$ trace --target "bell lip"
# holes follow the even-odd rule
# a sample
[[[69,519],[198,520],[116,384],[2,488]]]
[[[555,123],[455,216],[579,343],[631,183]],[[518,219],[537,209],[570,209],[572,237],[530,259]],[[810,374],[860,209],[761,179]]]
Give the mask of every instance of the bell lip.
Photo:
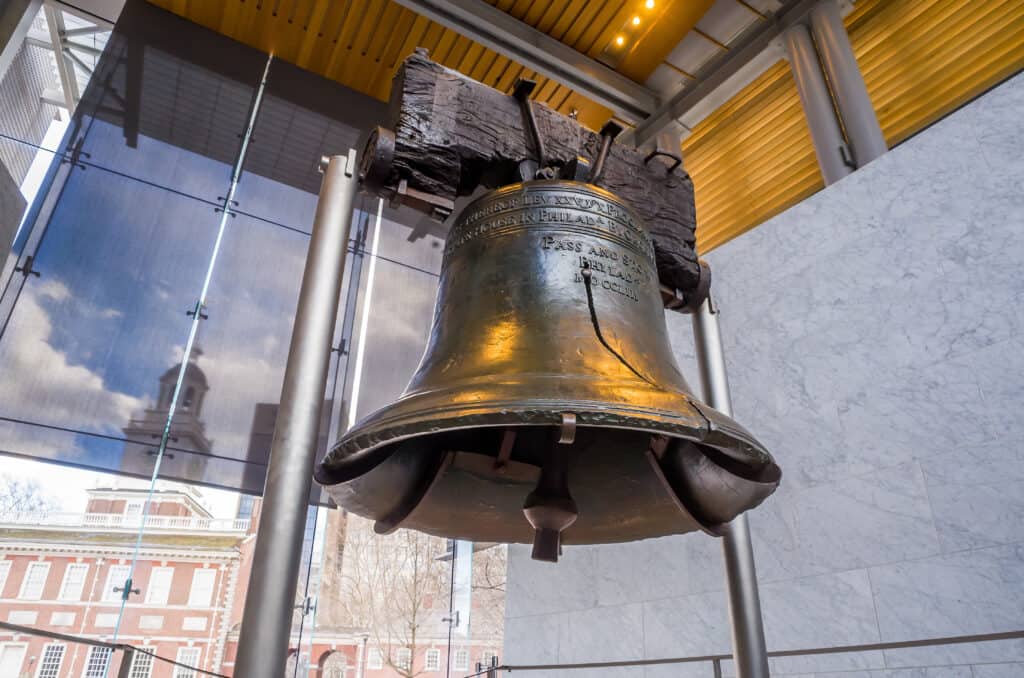
[[[593,401],[533,400],[526,404],[521,401],[504,407],[494,401],[474,409],[461,404],[420,410],[413,414],[406,411],[392,412],[404,399],[369,415],[334,444],[313,472],[318,483],[327,486],[349,482],[371,471],[389,458],[395,444],[413,438],[475,428],[496,428],[561,425],[562,413],[575,413],[578,427],[622,429],[675,437],[703,444],[720,450],[739,463],[755,468],[776,465],[769,452],[744,428],[721,413],[680,394],[687,404],[687,411],[671,411],[634,408],[617,402],[614,406]],[[738,454],[737,447],[749,454]]]

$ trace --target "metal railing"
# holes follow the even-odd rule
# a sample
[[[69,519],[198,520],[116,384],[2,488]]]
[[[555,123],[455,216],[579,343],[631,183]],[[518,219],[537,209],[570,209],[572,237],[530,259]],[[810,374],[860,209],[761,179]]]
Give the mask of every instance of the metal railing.
[[[772,651],[767,652],[768,658],[797,657],[941,646],[1018,639],[1024,639],[1024,630],[997,633],[946,637],[927,639],[803,649]],[[684,657],[597,662],[554,664],[496,665],[485,668],[478,666],[476,673],[468,674],[464,678],[473,678],[477,676],[496,677],[498,672],[591,669],[646,666],[668,664],[710,663],[714,678],[722,678],[722,662],[733,659],[731,654],[714,654],[710,655]],[[952,665],[947,663],[936,665],[938,667]]]
[[[110,649],[111,653],[108,662],[106,675],[115,675],[110,673],[114,652],[121,652],[121,656],[116,674],[117,678],[129,678],[135,653],[147,655],[158,661],[191,671],[196,674],[218,678],[230,678],[229,676],[209,671],[183,663],[173,659],[159,655],[146,648],[122,643],[110,643],[96,639],[47,631],[30,627],[0,621],[0,629],[17,634],[31,635],[60,641]]]
[[[244,533],[249,527],[249,519],[220,519],[195,516],[178,516],[148,515],[143,522],[142,515],[95,513],[20,512],[18,513],[0,513],[0,526],[30,526],[44,529],[74,527],[136,530],[144,526],[146,530],[221,532],[237,532]]]

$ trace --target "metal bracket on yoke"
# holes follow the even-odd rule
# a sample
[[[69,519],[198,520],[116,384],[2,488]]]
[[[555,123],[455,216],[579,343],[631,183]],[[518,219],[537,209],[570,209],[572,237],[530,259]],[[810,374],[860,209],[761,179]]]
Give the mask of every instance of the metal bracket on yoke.
[[[624,129],[611,119],[602,126],[600,133],[602,143],[599,152],[592,169],[590,183],[597,185],[600,179],[613,141]]]
[[[550,179],[555,178],[555,171],[551,168],[546,166],[546,154],[544,144],[538,129],[536,119],[529,96],[536,87],[536,81],[520,78],[515,81],[512,96],[519,102],[528,135],[528,139],[532,144],[535,154],[536,169],[532,178],[539,179]]]
[[[670,174],[683,163],[681,156],[665,151],[657,149],[653,149],[644,159],[645,167],[654,157],[665,157],[670,159],[674,162],[669,167],[668,165],[666,174]]]

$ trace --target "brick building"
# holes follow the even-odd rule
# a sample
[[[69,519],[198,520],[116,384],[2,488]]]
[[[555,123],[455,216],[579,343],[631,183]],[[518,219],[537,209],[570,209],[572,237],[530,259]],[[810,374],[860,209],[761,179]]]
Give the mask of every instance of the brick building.
[[[121,612],[121,593],[115,590],[125,586],[146,495],[145,489],[109,487],[90,490],[86,512],[79,514],[14,515],[0,518],[0,620],[100,640],[111,640]],[[155,653],[210,670],[218,670],[223,660],[225,639],[238,590],[242,543],[253,538],[248,519],[214,519],[186,487],[162,483],[155,494],[132,584],[134,592],[124,606],[117,641],[150,648]],[[108,650],[6,632],[0,634],[0,676],[42,678],[103,677]],[[150,665],[151,659],[139,654],[133,678],[182,678],[167,664]]]

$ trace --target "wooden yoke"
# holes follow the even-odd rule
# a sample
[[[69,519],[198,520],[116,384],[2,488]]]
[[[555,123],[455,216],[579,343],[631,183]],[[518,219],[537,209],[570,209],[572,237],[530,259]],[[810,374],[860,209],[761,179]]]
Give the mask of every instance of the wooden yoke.
[[[425,50],[418,50],[406,60],[394,78],[390,101],[390,130],[378,128],[371,137],[364,152],[361,176],[366,190],[417,209],[442,222],[453,210],[455,197],[470,195],[479,187],[492,188],[520,181],[524,178],[524,160],[537,159],[537,152],[520,101],[430,60]],[[692,310],[706,297],[710,276],[708,269],[698,264],[695,248],[695,208],[692,182],[681,167],[673,168],[635,148],[612,144],[596,183],[628,202],[644,221],[653,238],[659,277],[663,288],[683,293],[685,307]],[[576,120],[533,101],[532,108],[544,151],[543,166],[553,168],[555,175],[587,181],[587,167],[596,161],[602,144],[602,136],[581,126]]]

